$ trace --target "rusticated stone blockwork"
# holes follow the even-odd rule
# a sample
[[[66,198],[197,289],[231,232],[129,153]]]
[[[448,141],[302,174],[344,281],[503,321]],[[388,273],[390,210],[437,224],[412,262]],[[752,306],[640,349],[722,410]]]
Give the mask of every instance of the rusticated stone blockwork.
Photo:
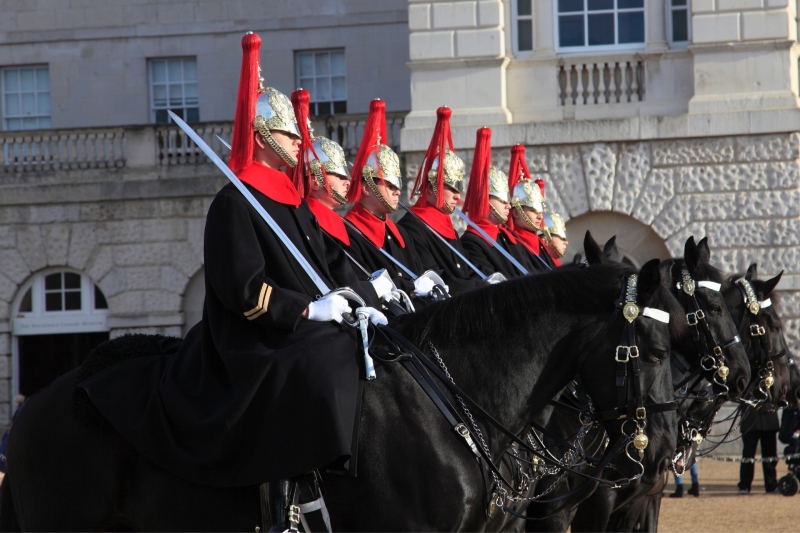
[[[712,249],[712,261],[727,272],[742,272],[752,263],[757,263],[763,275],[774,275],[783,270],[785,278],[778,288],[783,296],[782,310],[788,339],[794,350],[800,350],[800,243],[800,133],[648,141],[628,143],[606,143],[536,146],[525,148],[531,173],[546,180],[547,203],[567,220],[591,212],[610,211],[626,215],[651,227],[673,255],[682,255],[685,238],[707,236]],[[510,150],[495,148],[492,161],[507,171]],[[407,154],[408,171],[415,173],[422,154]],[[469,166],[471,154],[462,149],[461,154]],[[573,235],[579,241],[583,235]]]

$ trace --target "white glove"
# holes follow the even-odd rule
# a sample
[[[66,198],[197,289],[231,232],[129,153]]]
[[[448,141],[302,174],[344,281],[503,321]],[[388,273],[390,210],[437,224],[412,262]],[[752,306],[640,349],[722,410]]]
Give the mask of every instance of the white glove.
[[[506,279],[504,275],[500,273],[494,273],[486,279],[487,282],[491,284],[496,284],[501,282],[506,281]]]
[[[383,276],[380,276],[370,281],[378,296],[381,300],[390,298],[392,297],[391,292],[394,287],[392,281]]]
[[[334,321],[341,324],[343,318],[342,314],[350,311],[350,307],[346,299],[338,295],[332,295],[310,303],[308,307],[308,319],[312,321],[321,321],[319,322]]]
[[[357,313],[361,311],[366,311],[368,314],[368,318],[370,322],[374,325],[387,325],[388,321],[384,314],[378,310],[372,307],[361,307],[356,310]]]
[[[435,284],[432,280],[426,277],[418,277],[414,282],[414,291],[418,296],[422,297],[426,297],[430,295],[430,291],[434,288]]]

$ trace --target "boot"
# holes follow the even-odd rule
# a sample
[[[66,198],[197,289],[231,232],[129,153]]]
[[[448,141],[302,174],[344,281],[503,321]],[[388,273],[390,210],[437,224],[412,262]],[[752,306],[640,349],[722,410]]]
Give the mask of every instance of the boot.
[[[297,485],[296,481],[290,480],[280,480],[269,483],[269,508],[273,525],[269,532],[272,533],[280,533],[286,531],[297,532],[299,523],[299,510],[295,504],[295,500],[297,489]]]
[[[683,486],[681,483],[680,485],[676,485],[676,487],[675,492],[674,492],[668,496],[671,498],[682,498],[684,490],[683,491]]]
[[[695,482],[693,482],[691,487],[687,492],[687,493],[696,497],[699,497],[699,483]]]

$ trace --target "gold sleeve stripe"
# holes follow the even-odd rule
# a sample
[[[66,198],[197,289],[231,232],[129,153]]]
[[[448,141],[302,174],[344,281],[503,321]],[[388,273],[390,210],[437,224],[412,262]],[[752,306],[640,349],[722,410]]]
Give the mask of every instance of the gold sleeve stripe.
[[[263,283],[259,298],[258,305],[249,311],[245,312],[244,315],[250,320],[254,320],[267,312],[267,311],[272,290],[272,287],[267,284]]]

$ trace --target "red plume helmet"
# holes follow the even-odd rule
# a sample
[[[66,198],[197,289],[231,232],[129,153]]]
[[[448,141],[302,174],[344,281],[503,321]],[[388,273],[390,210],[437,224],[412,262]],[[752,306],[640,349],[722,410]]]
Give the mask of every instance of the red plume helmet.
[[[544,179],[538,178],[533,182],[539,186],[542,196],[543,200],[545,197],[545,184],[543,180]]]
[[[255,117],[256,104],[259,94],[259,57],[261,42],[260,36],[252,32],[248,32],[242,39],[243,56],[238,90],[236,111],[233,129],[232,146],[230,154],[229,165],[234,172],[238,173],[252,162],[254,149],[254,136],[253,121]]]
[[[437,170],[436,189],[439,193],[437,197],[435,207],[440,209],[445,205],[442,193],[444,183],[444,163],[446,150],[453,150],[453,144],[449,120],[452,113],[450,108],[443,106],[437,109],[437,120],[431,140],[422,165],[417,174],[414,186],[414,194],[419,193],[421,197],[417,205],[427,205],[426,195],[429,186],[428,175],[436,158],[440,158]]]
[[[297,165],[292,170],[292,179],[294,184],[300,195],[306,198],[310,195],[311,189],[311,180],[313,179],[309,166],[309,159],[311,154],[315,159],[319,159],[314,148],[310,133],[308,127],[310,99],[310,95],[308,91],[302,88],[294,91],[291,96],[291,100],[295,113],[301,137],[301,147]],[[330,194],[330,189],[324,167],[319,167],[325,179],[326,187]]]
[[[476,143],[470,174],[470,181],[467,189],[463,212],[468,214],[473,221],[478,221],[488,218],[490,210],[489,201],[489,172],[491,164],[491,129],[483,127],[477,130]]]
[[[511,147],[511,158],[508,177],[509,181],[509,190],[512,196],[514,188],[520,180],[520,176],[524,174],[524,179],[530,179],[530,175],[525,156],[525,147],[521,144],[517,144]]]
[[[380,145],[387,143],[387,129],[385,111],[385,102],[379,99],[375,99],[370,102],[369,109],[369,114],[366,122],[362,139],[354,163],[354,167],[351,173],[351,182],[348,194],[348,200],[352,202],[358,202],[362,192],[363,176],[362,171],[371,154],[379,149]],[[382,178],[382,170],[378,164],[375,172]]]

